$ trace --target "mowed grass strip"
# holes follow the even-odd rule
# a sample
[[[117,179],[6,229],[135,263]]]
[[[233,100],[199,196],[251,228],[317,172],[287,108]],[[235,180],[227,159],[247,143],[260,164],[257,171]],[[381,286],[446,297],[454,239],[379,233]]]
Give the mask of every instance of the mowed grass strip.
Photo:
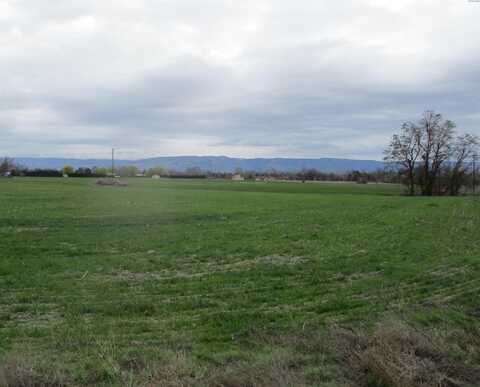
[[[252,343],[252,337],[268,334],[285,334],[335,325],[354,326],[377,321],[386,314],[408,314],[410,321],[429,327],[446,326],[477,329],[480,317],[480,202],[467,198],[404,198],[400,186],[380,184],[357,185],[353,184],[207,181],[130,179],[127,187],[103,187],[88,179],[13,178],[0,180],[0,349],[4,355],[21,347],[56,362],[60,357],[78,369],[88,366],[99,353],[91,350],[98,343],[115,343],[115,351],[123,355],[134,351],[148,357],[157,357],[159,349],[186,350],[195,358],[209,362],[233,352],[249,356],[263,353],[265,345]]]

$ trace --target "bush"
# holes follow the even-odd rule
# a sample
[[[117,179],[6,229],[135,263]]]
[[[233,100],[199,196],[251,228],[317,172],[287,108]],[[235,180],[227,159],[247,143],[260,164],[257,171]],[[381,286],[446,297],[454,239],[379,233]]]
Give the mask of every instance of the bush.
[[[25,176],[34,177],[61,177],[63,176],[62,172],[57,170],[51,169],[36,169],[34,170],[27,170],[23,171],[23,175]]]

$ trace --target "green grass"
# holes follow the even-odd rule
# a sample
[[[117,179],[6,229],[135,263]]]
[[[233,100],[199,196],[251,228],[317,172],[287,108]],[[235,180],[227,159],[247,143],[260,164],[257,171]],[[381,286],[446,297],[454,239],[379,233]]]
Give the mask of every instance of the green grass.
[[[88,379],[88,371],[102,356],[103,348],[113,346],[116,357],[125,358],[138,355],[154,359],[161,351],[184,351],[203,364],[222,364],[230,358],[239,359],[262,356],[266,347],[255,340],[259,335],[291,333],[307,329],[322,329],[333,324],[352,325],[373,323],[388,314],[407,315],[412,323],[431,327],[446,326],[473,329],[480,325],[480,202],[467,198],[410,198],[401,195],[401,187],[390,185],[317,184],[131,179],[128,187],[100,187],[91,179],[15,178],[0,180],[0,355],[21,349],[54,363],[58,362],[74,370],[75,380],[81,384]]]

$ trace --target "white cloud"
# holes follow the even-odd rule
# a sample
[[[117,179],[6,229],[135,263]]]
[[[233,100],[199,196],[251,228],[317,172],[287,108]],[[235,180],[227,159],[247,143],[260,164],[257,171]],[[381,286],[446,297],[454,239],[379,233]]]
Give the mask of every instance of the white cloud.
[[[382,144],[403,120],[413,119],[425,109],[435,109],[443,112],[465,129],[480,134],[479,102],[476,96],[480,80],[476,67],[480,57],[478,46],[480,5],[466,1],[400,0],[393,1],[357,0],[294,2],[287,0],[208,0],[201,3],[191,0],[101,0],[83,0],[38,2],[33,0],[0,1],[0,154],[23,155],[57,155],[102,156],[112,146],[122,146],[133,158],[165,154],[223,154],[241,156],[380,157]]]

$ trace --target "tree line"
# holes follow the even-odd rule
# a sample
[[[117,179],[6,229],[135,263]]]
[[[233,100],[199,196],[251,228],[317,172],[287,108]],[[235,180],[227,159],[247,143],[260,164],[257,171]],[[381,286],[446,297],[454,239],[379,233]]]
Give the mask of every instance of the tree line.
[[[390,170],[382,169],[372,172],[368,172],[355,170],[343,173],[325,172],[314,169],[303,169],[299,171],[286,172],[273,169],[262,172],[238,169],[233,172],[220,172],[204,171],[197,167],[192,167],[182,171],[170,170],[162,166],[155,166],[143,170],[134,165],[120,166],[112,173],[111,168],[99,167],[87,168],[83,167],[77,168],[66,164],[62,169],[30,169],[15,163],[14,159],[5,158],[0,164],[0,175],[8,172],[13,176],[48,177],[107,177],[113,175],[123,177],[149,177],[156,176],[168,178],[200,178],[223,179],[231,179],[233,175],[240,174],[247,180],[280,180],[303,181],[325,181],[371,183],[376,182],[397,183],[401,181],[397,172]]]
[[[37,168],[31,169],[15,162],[14,158],[5,157],[0,162],[0,176],[7,174],[14,176],[41,177],[60,177],[64,176],[73,177],[106,177],[110,176],[129,177],[151,177],[155,175],[166,177],[207,177],[206,173],[197,168],[189,168],[183,172],[171,171],[161,166],[156,166],[146,169],[141,169],[134,165],[128,165],[116,167],[112,173],[112,168],[102,167],[82,167],[76,168],[70,165],[66,165],[60,169],[46,168]]]
[[[476,161],[478,158],[480,141],[478,137],[471,134],[457,134],[456,125],[453,121],[444,119],[441,114],[427,110],[417,122],[404,122],[398,134],[394,134],[385,152],[385,160],[393,169],[397,169],[407,189],[409,195],[414,195],[418,193],[425,196],[440,195],[459,195],[463,189],[471,188],[475,190]]]

